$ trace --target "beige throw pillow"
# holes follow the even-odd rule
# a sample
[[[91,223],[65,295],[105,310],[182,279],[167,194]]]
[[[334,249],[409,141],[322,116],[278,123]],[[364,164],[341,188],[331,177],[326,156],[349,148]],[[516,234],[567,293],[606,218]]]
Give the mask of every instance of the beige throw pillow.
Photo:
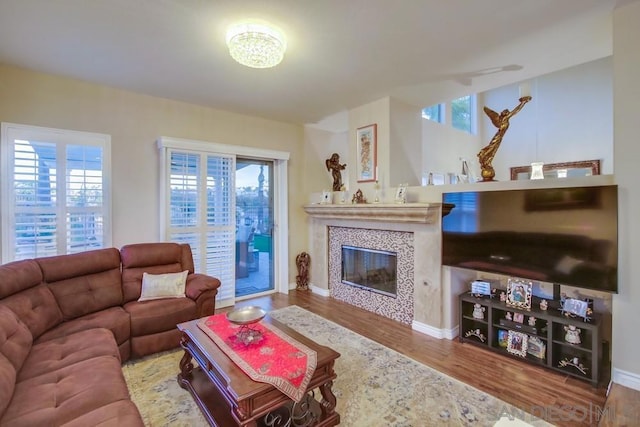
[[[181,298],[185,297],[185,293],[186,279],[188,274],[188,270],[178,273],[172,273],[156,275],[145,273],[143,275],[141,295],[138,301],[143,301],[167,298]]]

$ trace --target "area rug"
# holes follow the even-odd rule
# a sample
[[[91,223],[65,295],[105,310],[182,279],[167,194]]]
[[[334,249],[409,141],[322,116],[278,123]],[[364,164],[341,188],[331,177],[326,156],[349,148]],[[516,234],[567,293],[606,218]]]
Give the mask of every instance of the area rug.
[[[296,306],[291,306],[269,313],[272,317],[319,343],[330,347],[342,354],[335,364],[337,377],[332,388],[337,398],[337,411],[341,417],[341,425],[351,427],[467,426],[492,426],[505,414],[517,415],[533,426],[548,426],[549,424],[525,413],[504,402],[336,324]],[[146,425],[151,427],[168,426],[208,426],[189,393],[179,387],[176,378],[182,351],[173,351],[158,354],[123,365],[123,371],[133,400],[140,410]]]

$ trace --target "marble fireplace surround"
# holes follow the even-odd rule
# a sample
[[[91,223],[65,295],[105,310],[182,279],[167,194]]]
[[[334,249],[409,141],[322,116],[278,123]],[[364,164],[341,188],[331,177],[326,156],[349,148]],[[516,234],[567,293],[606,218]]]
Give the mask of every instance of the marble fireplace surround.
[[[330,226],[328,231],[329,235],[329,257],[328,266],[331,297],[409,325],[412,323],[414,310],[414,253],[413,233],[409,232]],[[388,251],[396,253],[397,271],[396,280],[397,292],[395,297],[373,292],[346,284],[341,282],[342,256],[342,245],[352,246],[361,248]]]
[[[450,303],[444,303],[443,298],[449,292],[443,292],[441,260],[441,225],[442,203],[409,203],[405,204],[315,204],[303,206],[310,219],[311,288],[313,292],[340,299],[346,302],[411,325],[414,330],[439,338],[453,338],[457,332],[447,328],[443,319],[448,315]],[[407,262],[413,264],[413,268],[406,268],[407,277],[402,280],[402,289],[413,294],[405,296],[393,306],[390,296],[385,300],[376,296],[368,303],[362,303],[363,298],[371,296],[372,292],[349,287],[340,283],[339,263],[341,254],[335,255],[335,248],[340,246],[345,240],[348,244],[368,242],[359,246],[375,249],[396,251],[399,247],[410,258]],[[385,247],[380,242],[393,237],[390,247]],[[388,315],[390,309],[398,311],[395,317]],[[374,308],[381,304],[388,308]],[[332,255],[332,242],[334,247]]]

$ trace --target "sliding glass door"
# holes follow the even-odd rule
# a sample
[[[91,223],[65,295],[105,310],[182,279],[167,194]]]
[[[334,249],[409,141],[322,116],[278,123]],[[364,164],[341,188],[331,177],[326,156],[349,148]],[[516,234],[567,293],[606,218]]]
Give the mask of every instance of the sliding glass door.
[[[273,273],[273,194],[272,190],[273,176],[273,161],[236,158],[236,227],[235,272],[236,276],[235,289],[236,298],[253,296],[274,290]]]
[[[233,305],[237,299],[275,291],[288,292],[288,264],[287,169],[288,153],[162,137],[158,142],[161,157],[160,240],[187,243],[192,247],[196,272],[217,277],[221,282],[216,301],[217,308]]]

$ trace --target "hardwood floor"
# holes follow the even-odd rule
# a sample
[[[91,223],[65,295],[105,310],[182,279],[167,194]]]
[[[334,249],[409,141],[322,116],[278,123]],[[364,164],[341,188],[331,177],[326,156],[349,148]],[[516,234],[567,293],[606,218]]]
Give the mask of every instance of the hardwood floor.
[[[463,344],[456,340],[437,339],[412,330],[411,327],[328,297],[323,297],[308,291],[293,290],[288,295],[278,294],[237,302],[236,307],[257,305],[269,311],[292,305],[296,305],[332,321],[448,375],[486,392],[523,410],[559,426],[586,426],[598,424],[598,416],[605,406],[606,394],[606,385],[595,389],[588,383],[467,344]],[[216,310],[221,313],[230,309]]]

